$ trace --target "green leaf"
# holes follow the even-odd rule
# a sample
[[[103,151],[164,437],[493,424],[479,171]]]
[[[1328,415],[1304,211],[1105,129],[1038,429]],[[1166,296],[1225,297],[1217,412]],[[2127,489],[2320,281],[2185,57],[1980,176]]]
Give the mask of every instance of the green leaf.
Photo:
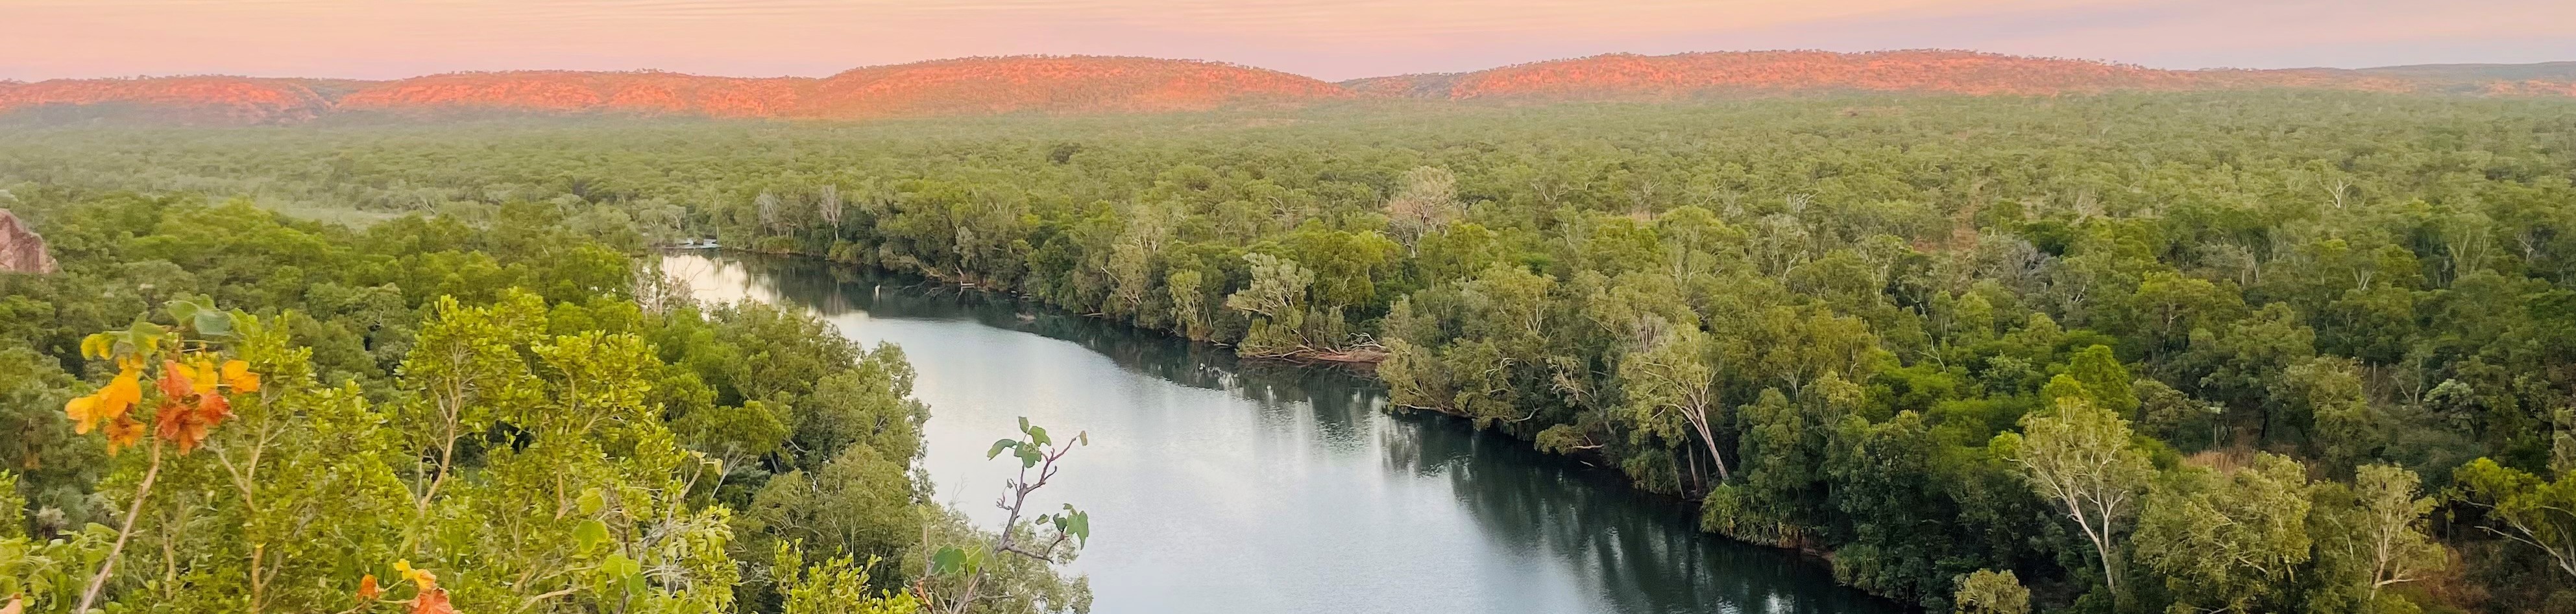
[[[932,573],[936,575],[945,575],[957,573],[963,569],[966,561],[966,554],[961,550],[954,547],[944,547],[934,554],[932,560],[933,564]]]
[[[609,537],[607,526],[599,520],[588,520],[578,525],[574,531],[574,535],[583,548],[593,548],[605,542]]]
[[[1031,443],[1042,446],[1048,444],[1052,441],[1043,427],[1033,426],[1027,426],[1023,429],[1030,437]]]
[[[1090,533],[1087,512],[1079,511],[1069,504],[1064,504],[1065,514],[1056,518],[1056,523],[1060,532],[1077,537],[1078,545],[1087,546],[1087,539]]]
[[[988,460],[997,457],[1000,453],[1006,449],[1015,449],[1019,446],[1020,442],[1016,440],[1008,439],[1003,439],[994,443],[987,455]]]
[[[601,565],[600,572],[609,578],[613,582],[640,573],[640,564],[620,553],[612,553]]]
[[[218,311],[208,310],[197,312],[192,319],[195,330],[204,335],[211,336],[229,336],[232,331],[233,318],[230,314]]]
[[[639,563],[621,554],[611,554],[600,568],[600,572],[605,576],[609,584],[628,594],[634,594],[644,592],[646,588]]]
[[[590,515],[599,513],[604,507],[606,503],[603,491],[595,487],[584,490],[575,503],[583,515]]]
[[[202,309],[193,301],[183,300],[171,300],[164,303],[165,310],[172,318],[174,322],[183,325],[187,325],[197,318]]]

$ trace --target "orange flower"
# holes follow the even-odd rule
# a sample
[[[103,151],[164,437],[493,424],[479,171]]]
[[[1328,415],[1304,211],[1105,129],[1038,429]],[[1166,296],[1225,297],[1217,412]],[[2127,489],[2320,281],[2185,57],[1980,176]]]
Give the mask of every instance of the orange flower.
[[[162,377],[156,382],[159,389],[165,397],[178,398],[190,395],[193,387],[188,368],[176,361],[165,359]]]
[[[139,382],[141,371],[139,366],[125,368],[109,385],[98,392],[99,401],[96,410],[104,417],[122,417],[131,406],[141,400],[141,388]]]
[[[410,614],[456,614],[445,591],[437,586],[435,575],[427,570],[413,568],[407,560],[397,561],[395,568],[406,578],[414,582],[418,590],[418,595],[411,601],[413,606]]]
[[[74,420],[76,433],[86,434],[95,429],[102,422],[112,423],[123,416],[131,406],[141,399],[140,367],[129,366],[106,386],[88,396],[73,399],[65,404],[66,415]]]
[[[451,605],[446,592],[442,589],[433,588],[419,594],[413,601],[412,614],[456,614],[456,610]]]
[[[198,404],[191,406],[183,404],[174,399],[165,399],[156,414],[157,436],[164,440],[174,442],[182,455],[190,453],[208,437],[212,428],[230,415],[228,403],[221,394],[198,397]]]
[[[381,593],[377,578],[371,574],[367,574],[362,577],[356,596],[358,600],[362,602],[375,600]]]
[[[230,410],[228,400],[224,395],[217,394],[201,396],[196,407],[199,419],[205,421],[209,427],[214,426],[233,416]]]
[[[258,391],[260,387],[260,376],[256,373],[250,371],[248,363],[240,360],[231,360],[222,365],[222,379],[226,385],[241,393],[253,393]]]
[[[75,432],[84,435],[94,430],[99,422],[107,417],[102,410],[100,394],[72,399],[65,405],[65,413],[75,421]]]
[[[192,384],[190,391],[198,395],[213,394],[221,382],[218,370],[210,360],[200,357],[190,363],[173,363],[172,372],[180,373]]]
[[[112,457],[123,448],[132,446],[139,442],[144,435],[145,427],[142,423],[126,416],[118,416],[107,424],[106,433],[108,441],[107,450]]]
[[[395,566],[397,571],[406,579],[415,583],[418,589],[424,592],[436,589],[436,576],[428,570],[414,568],[407,559],[398,561]]]

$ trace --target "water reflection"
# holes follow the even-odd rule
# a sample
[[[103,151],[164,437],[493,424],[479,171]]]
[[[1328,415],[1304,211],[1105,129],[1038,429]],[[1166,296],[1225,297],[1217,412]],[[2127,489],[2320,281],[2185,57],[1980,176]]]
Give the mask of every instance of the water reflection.
[[[1078,454],[1055,496],[1092,510],[1097,534],[1077,568],[1092,576],[1100,612],[1647,612],[1878,613],[1901,608],[1835,585],[1820,564],[1787,553],[1729,542],[1697,532],[1682,505],[1629,489],[1615,474],[1531,450],[1526,443],[1470,429],[1463,421],[1432,415],[1385,412],[1382,391],[1367,379],[1336,370],[1242,361],[1226,350],[1059,312],[1017,300],[797,259],[673,256],[664,265],[705,299],[772,301],[809,308],[858,340],[900,343],[922,374],[918,394],[934,408],[925,460],[942,496],[988,522],[998,521],[986,499],[1008,469],[980,458],[982,448],[1024,414],[1058,429],[1089,429],[1097,445]]]

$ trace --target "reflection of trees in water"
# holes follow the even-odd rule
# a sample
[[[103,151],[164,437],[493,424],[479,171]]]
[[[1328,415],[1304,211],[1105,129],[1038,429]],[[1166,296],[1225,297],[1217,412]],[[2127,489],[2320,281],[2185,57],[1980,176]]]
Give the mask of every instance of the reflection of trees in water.
[[[1446,477],[1481,528],[1508,544],[1572,563],[1569,568],[1587,576],[1621,612],[1749,612],[1812,613],[1897,612],[1898,606],[1836,585],[1822,565],[1789,552],[1729,541],[1697,531],[1692,510],[1670,499],[1635,490],[1610,471],[1583,467],[1565,458],[1543,454],[1510,437],[1467,429],[1455,418],[1406,411],[1391,421],[1396,427],[1380,433],[1390,471]]]
[[[1070,314],[1007,294],[966,290],[899,274],[832,265],[808,259],[747,255],[730,257],[741,263],[753,283],[771,287],[785,300],[809,307],[826,316],[862,311],[876,318],[972,321],[986,326],[1028,332],[1077,344],[1111,359],[1124,368],[1190,387],[1232,391],[1246,399],[1265,404],[1314,403],[1319,418],[1348,425],[1375,407],[1361,401],[1375,393],[1374,387],[1359,377],[1336,370],[1240,359],[1225,347],[1191,342],[1113,322]]]
[[[1634,490],[1613,471],[1584,467],[1566,458],[1539,453],[1525,442],[1468,428],[1456,418],[1400,411],[1375,434],[1391,473],[1445,477],[1479,527],[1508,545],[1562,561],[1589,579],[1620,612],[1720,612],[1796,614],[1898,612],[1899,606],[1836,585],[1821,564],[1784,551],[1733,542],[1697,531],[1693,511],[1673,500]],[[1049,308],[1008,295],[958,289],[912,277],[792,258],[736,256],[753,283],[769,286],[783,299],[831,316],[860,310],[876,318],[961,320],[1073,342],[1113,360],[1118,366],[1185,386],[1228,391],[1259,406],[1267,420],[1291,417],[1302,402],[1327,442],[1358,442],[1384,404],[1383,392],[1372,383],[1345,371],[1239,359],[1226,349]]]

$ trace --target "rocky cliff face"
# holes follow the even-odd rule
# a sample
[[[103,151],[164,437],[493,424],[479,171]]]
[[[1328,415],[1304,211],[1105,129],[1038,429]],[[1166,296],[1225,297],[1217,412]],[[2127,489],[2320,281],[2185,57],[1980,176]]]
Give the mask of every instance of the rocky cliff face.
[[[0,272],[35,273],[51,273],[57,270],[56,263],[51,257],[41,236],[29,229],[7,209],[0,209]]]

